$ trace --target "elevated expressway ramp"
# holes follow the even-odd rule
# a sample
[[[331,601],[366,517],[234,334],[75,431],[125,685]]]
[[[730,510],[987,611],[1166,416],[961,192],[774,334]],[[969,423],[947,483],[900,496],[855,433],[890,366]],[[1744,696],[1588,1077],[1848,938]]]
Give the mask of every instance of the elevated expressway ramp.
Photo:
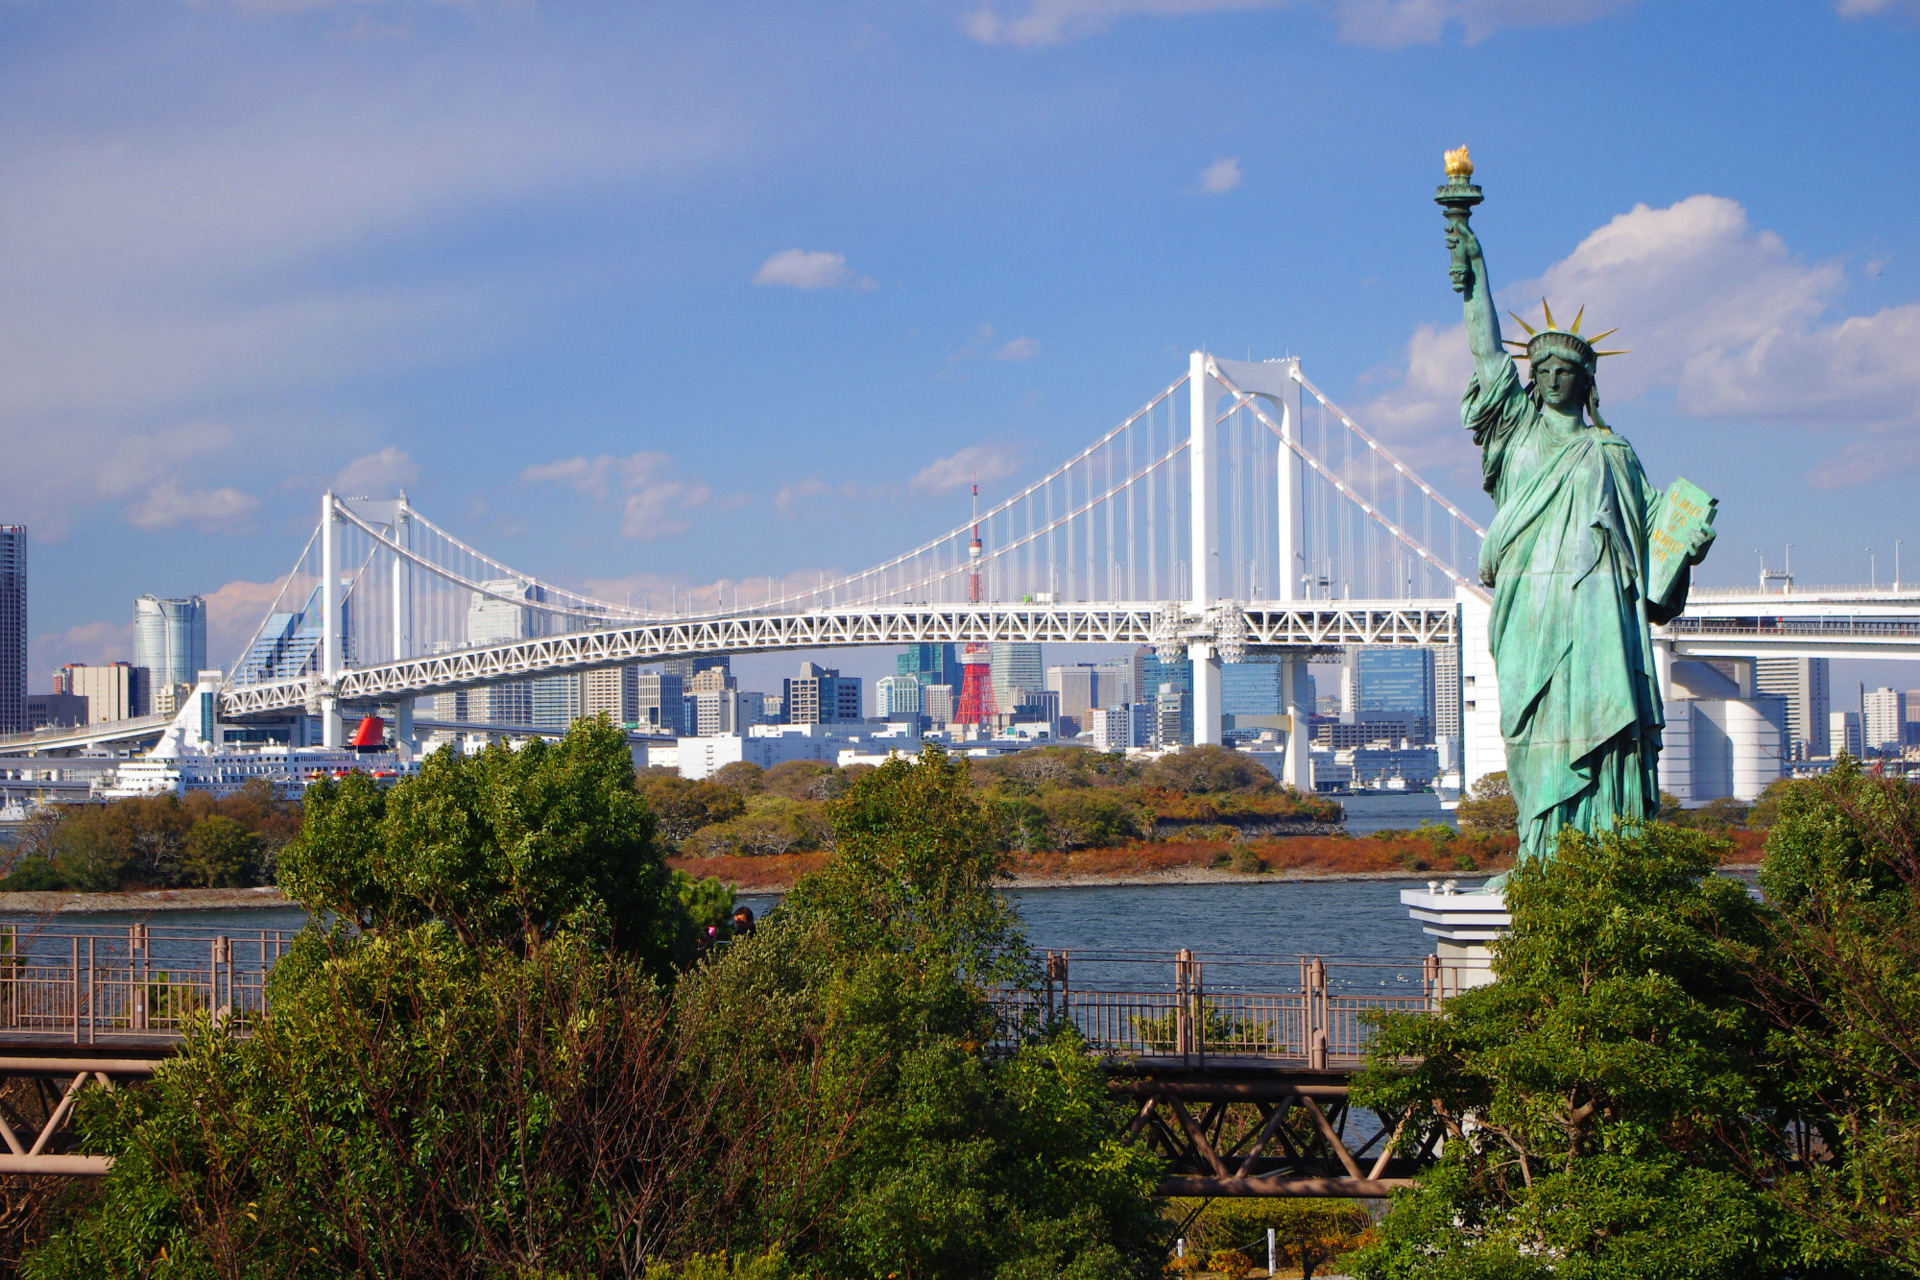
[[[1663,629],[1674,644],[1676,656],[1765,658],[1810,657],[1862,659],[1920,658],[1920,590],[1861,587],[1813,587],[1782,592],[1697,589],[1691,594],[1686,612]]]

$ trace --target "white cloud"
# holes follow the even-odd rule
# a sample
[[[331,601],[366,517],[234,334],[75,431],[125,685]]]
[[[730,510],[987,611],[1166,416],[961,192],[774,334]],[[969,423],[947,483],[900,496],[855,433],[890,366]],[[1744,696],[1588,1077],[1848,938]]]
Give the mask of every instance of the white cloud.
[[[1240,186],[1244,176],[1240,168],[1239,157],[1220,157],[1202,171],[1199,178],[1200,190],[1203,194],[1225,194]]]
[[[1609,404],[1659,388],[1671,389],[1677,409],[1693,418],[1777,421],[1865,433],[1814,476],[1816,484],[1840,485],[1913,465],[1920,455],[1920,303],[1888,308],[1869,315],[1829,316],[1846,280],[1836,263],[1806,263],[1772,232],[1752,228],[1741,205],[1723,197],[1696,195],[1661,210],[1639,205],[1595,231],[1540,277],[1499,290],[1500,302],[1537,324],[1543,294],[1563,325],[1584,305],[1586,332],[1619,327],[1605,345],[1631,351],[1601,364],[1600,391]],[[1471,365],[1461,327],[1422,326],[1410,340],[1399,384],[1364,407],[1359,420],[1390,440],[1431,441],[1445,434],[1447,455],[1462,449],[1456,405]],[[1630,420],[1615,423],[1631,435]]]
[[[333,486],[336,492],[351,496],[381,493],[401,488],[418,478],[419,468],[405,451],[390,445],[374,453],[356,458],[338,473]]]
[[[188,14],[199,33],[178,60],[137,59],[128,51],[148,40],[170,45],[179,32],[130,31],[28,50],[5,94],[18,127],[0,149],[0,283],[0,440],[23,472],[0,467],[0,507],[27,515],[51,534],[97,503],[142,490],[154,480],[135,457],[151,422],[186,419],[220,405],[285,403],[365,376],[463,360],[490,349],[584,280],[533,256],[494,258],[476,269],[469,256],[423,259],[413,249],[478,217],[508,219],[617,184],[693,169],[733,150],[751,101],[702,90],[703,60],[669,44],[581,56],[535,41],[480,39],[398,52],[383,71],[327,42],[261,43],[236,24]],[[235,421],[233,467],[255,475],[283,467],[287,449],[265,447],[263,423]],[[440,0],[411,5],[340,4],[340,12],[404,16]],[[304,0],[254,0],[260,10],[298,10]],[[458,7],[497,10],[520,0],[460,0]],[[163,27],[178,6],[149,6],[142,14]],[[101,479],[121,459],[134,480]],[[185,491],[205,484],[184,475],[166,477]]]
[[[981,323],[964,344],[949,356],[946,371],[940,377],[955,378],[954,367],[962,363],[983,358],[1008,362],[1022,362],[1034,359],[1040,352],[1042,343],[1029,337],[1021,336],[996,343],[994,325]]]
[[[170,480],[153,486],[144,497],[125,508],[124,514],[129,523],[142,530],[157,531],[190,524],[204,532],[247,532],[247,520],[260,507],[259,499],[231,487],[185,491]]]
[[[968,446],[955,453],[931,463],[914,476],[908,486],[916,492],[943,493],[977,482],[990,482],[1014,474],[1018,464],[1018,453],[1010,447],[992,444]]]
[[[873,280],[848,267],[846,255],[821,251],[807,251],[795,248],[774,253],[765,260],[752,278],[754,285],[765,287],[789,287],[802,290],[835,289],[870,290],[878,287]]]
[[[577,457],[529,467],[520,474],[522,482],[562,484],[602,502],[615,495],[622,496],[621,535],[649,542],[693,527],[688,513],[712,504],[712,489],[699,482],[666,476],[672,458],[660,452],[645,451],[625,457],[602,455],[593,458]]]
[[[1463,43],[1472,44],[1503,28],[1580,23],[1626,11],[1634,0],[988,0],[963,16],[963,29],[977,41],[1026,48],[1055,46],[1099,34],[1117,22],[1139,16],[1167,18],[1290,7],[1306,2],[1331,15],[1340,38],[1351,43],[1390,48],[1439,42],[1451,31],[1457,31]]]
[[[70,663],[100,665],[132,659],[133,631],[131,624],[96,621],[74,626],[60,632],[48,633],[33,637],[30,647],[29,689],[35,691],[51,688],[51,672],[58,667]]]

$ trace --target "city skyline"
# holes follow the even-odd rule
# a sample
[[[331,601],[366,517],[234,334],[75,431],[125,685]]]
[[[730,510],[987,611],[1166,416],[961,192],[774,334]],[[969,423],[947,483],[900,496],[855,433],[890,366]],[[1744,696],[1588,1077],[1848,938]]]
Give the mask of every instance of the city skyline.
[[[208,599],[210,663],[225,667],[272,597],[320,488],[411,493],[465,534],[530,570],[623,600],[767,572],[860,567],[964,518],[967,482],[995,494],[1066,456],[1176,373],[1187,348],[1304,357],[1317,380],[1462,505],[1483,503],[1452,410],[1463,363],[1429,195],[1442,145],[1473,145],[1504,299],[1585,301],[1639,353],[1607,364],[1607,411],[1663,480],[1682,471],[1722,496],[1722,541],[1702,578],[1731,586],[1792,554],[1802,581],[1890,575],[1912,486],[1920,357],[1896,340],[1920,311],[1908,206],[1913,175],[1896,131],[1850,127],[1910,110],[1911,6],[1811,5],[1730,27],[1714,6],[1590,4],[1312,6],[975,4],[925,6],[723,7],[667,15],[486,5],[10,6],[0,18],[8,77],[0,267],[23,285],[4,297],[1,518],[34,527],[32,688],[61,663],[132,657],[126,601],[143,593]],[[1619,93],[1571,169],[1552,173],[1512,123],[1512,94],[1442,95],[1456,76],[1532,86],[1568,48]],[[1731,399],[1720,375],[1762,349],[1776,353],[1758,400]],[[1842,664],[1836,686],[1907,683],[1889,664]],[[1784,191],[1780,172],[1820,173],[1822,200]],[[126,65],[109,92],[87,73]],[[1267,92],[1281,49],[1288,92]]]

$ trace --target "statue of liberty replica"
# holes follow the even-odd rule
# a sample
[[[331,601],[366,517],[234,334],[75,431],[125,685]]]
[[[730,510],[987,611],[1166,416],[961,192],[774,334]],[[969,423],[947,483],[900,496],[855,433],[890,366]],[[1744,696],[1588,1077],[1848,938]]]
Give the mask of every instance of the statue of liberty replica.
[[[1626,353],[1595,349],[1608,334],[1581,335],[1584,306],[1562,330],[1543,298],[1544,328],[1514,318],[1527,333],[1525,341],[1503,341],[1482,246],[1469,224],[1471,209],[1482,200],[1465,147],[1446,155],[1447,184],[1435,196],[1446,212],[1452,287],[1463,296],[1466,334],[1476,369],[1463,397],[1462,418],[1482,456],[1484,485],[1497,507],[1480,556],[1480,580],[1493,591],[1489,635],[1496,670],[1508,779],[1518,810],[1521,859],[1552,857],[1565,827],[1591,833],[1658,813],[1657,763],[1663,725],[1662,694],[1650,629],[1677,616],[1685,606],[1691,574],[1713,540],[1713,499],[1683,479],[1664,493],[1650,486],[1633,446],[1602,419],[1596,373],[1601,357]],[[1524,379],[1506,346],[1518,347],[1528,367]]]

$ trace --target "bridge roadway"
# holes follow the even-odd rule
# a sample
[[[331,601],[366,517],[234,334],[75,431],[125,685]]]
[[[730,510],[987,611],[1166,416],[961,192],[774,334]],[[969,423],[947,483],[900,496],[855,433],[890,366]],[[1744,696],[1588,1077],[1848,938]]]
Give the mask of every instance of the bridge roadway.
[[[1046,976],[1040,988],[998,992],[999,1049],[1009,1049],[1025,1035],[1066,1021],[1078,1028],[1106,1067],[1111,1093],[1134,1104],[1133,1133],[1164,1158],[1161,1194],[1379,1197],[1404,1184],[1432,1158],[1442,1134],[1418,1134],[1395,1149],[1405,1118],[1358,1109],[1350,1098],[1352,1080],[1365,1055],[1366,1011],[1432,1012],[1457,986],[1457,975],[1432,957],[1407,961],[1212,959],[1181,952],[1050,952],[1035,966]],[[241,1028],[267,1010],[265,975],[290,944],[291,934],[263,931],[230,935],[139,924],[94,932],[0,926],[0,946],[13,960],[0,973],[0,1174],[101,1175],[111,1161],[77,1153],[71,1113],[83,1090],[145,1080],[177,1049],[192,1018],[206,1014]]]
[[[1180,644],[1193,640],[1258,648],[1323,648],[1350,645],[1450,643],[1456,638],[1458,606],[1449,601],[1308,601],[1295,604],[1227,602],[1199,614],[1178,604],[1138,603],[911,605],[661,619],[636,624],[578,631],[341,670],[330,691],[310,677],[227,687],[221,694],[222,719],[239,720],[315,705],[328,694],[344,705],[365,705],[481,687],[492,683],[695,655],[923,643],[989,643],[997,641],[1125,645]]]

